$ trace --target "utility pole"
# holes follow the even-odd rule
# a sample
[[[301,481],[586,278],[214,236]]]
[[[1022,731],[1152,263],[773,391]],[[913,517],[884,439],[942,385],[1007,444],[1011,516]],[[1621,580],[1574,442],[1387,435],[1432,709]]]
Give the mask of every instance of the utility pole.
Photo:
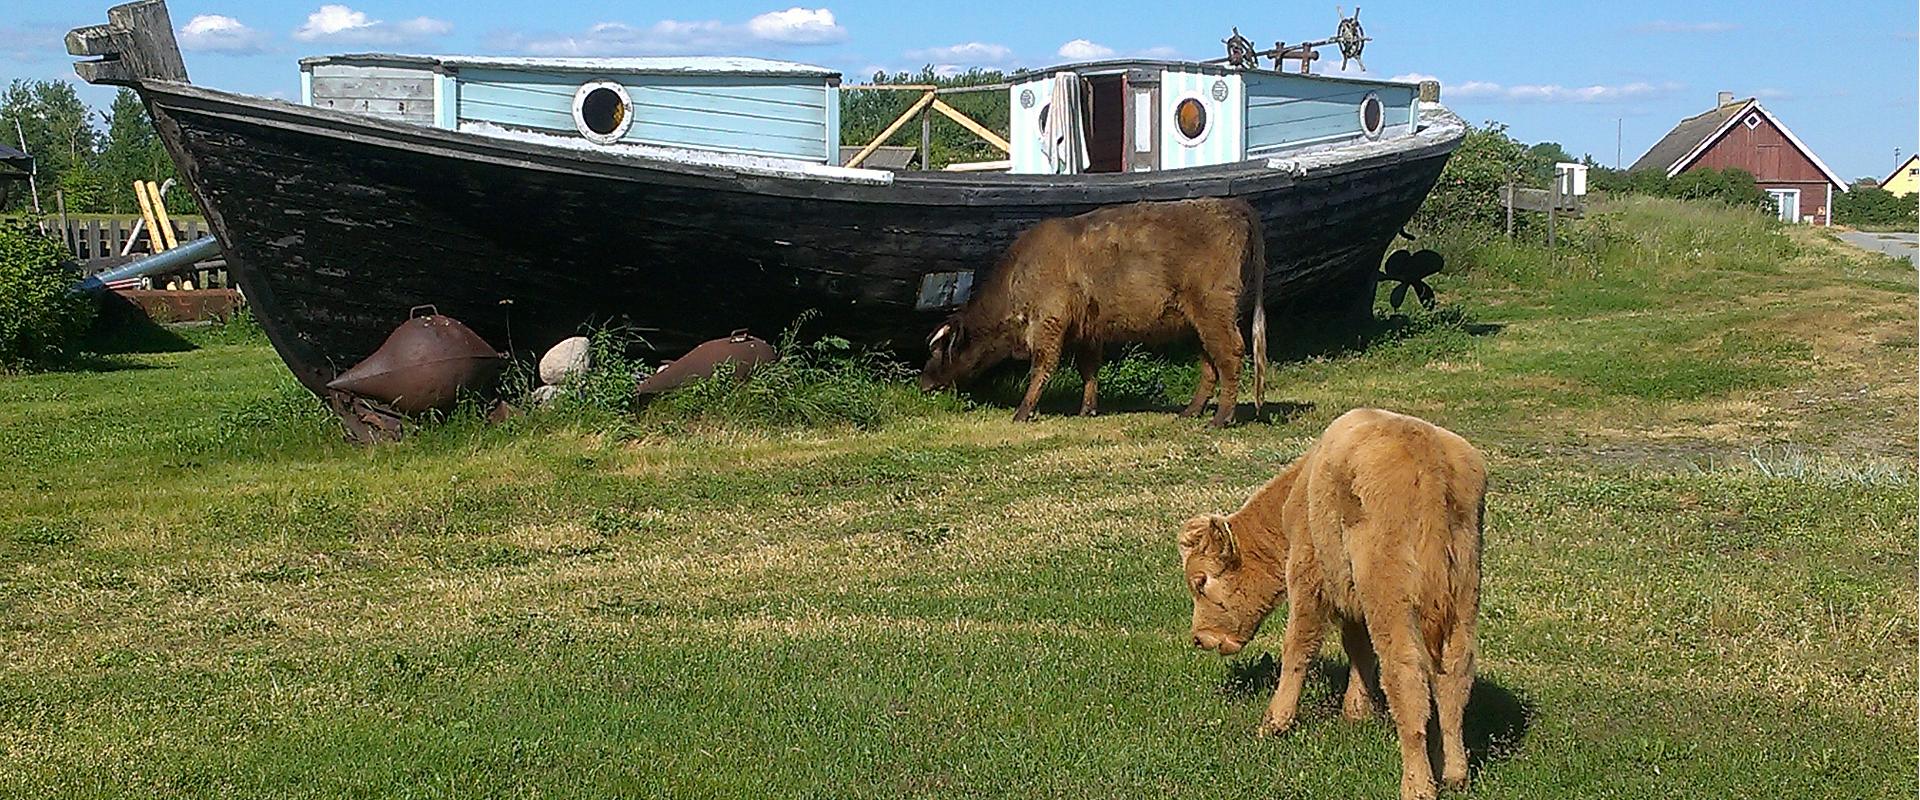
[[[42,211],[37,191],[37,179],[36,179],[38,163],[36,158],[29,172],[28,178],[32,195],[34,214],[39,215]],[[20,145],[21,151],[31,157],[32,153],[28,152],[23,132],[17,114],[13,120]]]

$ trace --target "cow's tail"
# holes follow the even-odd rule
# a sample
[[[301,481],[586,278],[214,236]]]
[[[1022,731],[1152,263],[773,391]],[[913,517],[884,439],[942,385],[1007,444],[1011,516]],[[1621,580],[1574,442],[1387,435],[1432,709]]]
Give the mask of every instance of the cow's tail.
[[[1251,322],[1251,331],[1254,365],[1254,402],[1256,414],[1260,413],[1264,403],[1267,363],[1267,337],[1264,289],[1268,268],[1265,252],[1264,234],[1257,214],[1249,209],[1246,254],[1247,267],[1253,269],[1254,304]]]

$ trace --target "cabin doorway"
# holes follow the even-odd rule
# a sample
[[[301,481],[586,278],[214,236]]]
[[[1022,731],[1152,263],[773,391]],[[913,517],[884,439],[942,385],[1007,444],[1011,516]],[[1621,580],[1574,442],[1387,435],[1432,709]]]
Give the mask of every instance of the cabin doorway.
[[[1125,76],[1117,74],[1086,77],[1088,89],[1087,133],[1086,137],[1089,165],[1086,171],[1090,173],[1123,172],[1126,168],[1126,95]]]

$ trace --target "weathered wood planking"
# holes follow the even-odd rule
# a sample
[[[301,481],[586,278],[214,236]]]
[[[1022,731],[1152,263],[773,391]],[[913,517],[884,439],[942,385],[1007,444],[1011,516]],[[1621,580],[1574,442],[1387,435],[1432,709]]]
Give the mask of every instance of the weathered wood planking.
[[[312,106],[371,115],[416,124],[433,125],[436,117],[435,73],[429,69],[394,66],[368,66],[341,64],[319,64],[305,68],[306,77],[303,92]]]
[[[1274,303],[1316,291],[1360,292],[1392,239],[1434,182],[1454,142],[1373,156],[1299,177],[1255,163],[1162,174],[1121,174],[1072,177],[907,173],[885,186],[747,176],[709,167],[657,163],[359,119],[167,83],[143,87],[163,136],[196,177],[195,190],[225,242],[229,263],[283,357],[303,382],[315,387],[374,350],[413,304],[432,303],[504,348],[509,325],[519,352],[536,351],[591,324],[630,319],[664,355],[741,326],[772,335],[806,309],[822,312],[818,329],[913,353],[946,310],[915,308],[922,277],[938,272],[989,272],[1007,243],[1034,222],[1120,202],[1234,194],[1256,205],[1266,222]]]

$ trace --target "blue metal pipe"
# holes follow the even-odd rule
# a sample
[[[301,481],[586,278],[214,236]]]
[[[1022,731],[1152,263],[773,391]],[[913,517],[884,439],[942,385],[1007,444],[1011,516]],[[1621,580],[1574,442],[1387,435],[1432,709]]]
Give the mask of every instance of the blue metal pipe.
[[[96,293],[104,290],[107,283],[131,278],[135,278],[179,269],[221,254],[222,250],[216,237],[208,236],[180,246],[172,250],[150,256],[89,277],[75,285],[74,291]]]

